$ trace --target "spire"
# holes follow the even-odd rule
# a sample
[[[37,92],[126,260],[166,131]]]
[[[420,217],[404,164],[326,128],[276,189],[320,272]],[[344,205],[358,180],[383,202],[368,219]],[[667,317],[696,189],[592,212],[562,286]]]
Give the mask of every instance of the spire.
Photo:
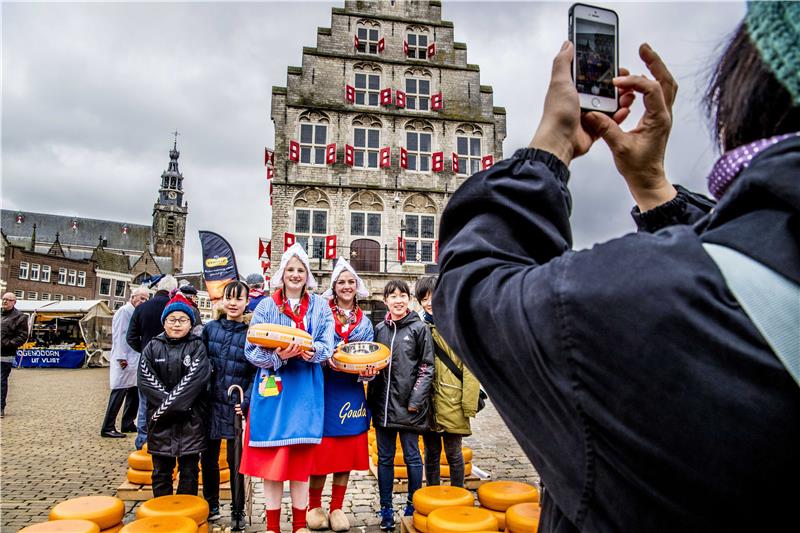
[[[173,148],[169,153],[171,162],[169,164],[168,171],[179,173],[177,161],[181,153],[177,149],[177,138],[180,132],[176,131],[172,132],[174,136]]]

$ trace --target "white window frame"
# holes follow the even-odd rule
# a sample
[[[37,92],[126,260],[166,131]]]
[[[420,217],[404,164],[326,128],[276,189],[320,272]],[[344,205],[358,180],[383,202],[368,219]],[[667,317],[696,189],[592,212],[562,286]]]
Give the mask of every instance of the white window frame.
[[[114,294],[115,298],[125,298],[127,290],[127,283],[123,280],[115,280],[114,287]],[[121,284],[122,288],[122,294],[118,294],[118,289]]]
[[[67,295],[66,298],[67,301],[74,301],[76,300],[75,296],[71,295]]]
[[[324,258],[325,246],[325,239],[328,234],[328,225],[330,218],[330,213],[328,209],[316,208],[294,207],[294,224],[296,241],[304,244],[307,251],[309,250],[308,243],[310,238],[312,243],[312,249],[308,254],[309,258],[315,259],[320,257]],[[309,211],[309,221],[308,232],[302,232],[297,229],[298,211]],[[321,212],[325,213],[325,227],[323,232],[314,232],[314,213]]]
[[[407,164],[407,170],[411,172],[424,173],[430,173],[432,169],[432,155],[433,133],[425,131],[406,130],[406,136]],[[420,140],[424,134],[429,137],[429,151],[423,151]],[[417,149],[413,150],[409,147],[413,144],[409,142],[409,135],[416,135],[416,141]],[[424,165],[428,169],[422,169]],[[412,160],[414,166],[412,169]]]
[[[102,296],[111,296],[111,291],[112,279],[108,278],[98,278],[98,294]],[[106,292],[103,291],[103,283],[108,281],[108,291]]]
[[[382,235],[382,224],[383,220],[382,213],[377,211],[366,211],[352,210],[350,213],[350,235],[355,237],[376,238],[380,238]],[[354,232],[353,215],[363,215],[363,233],[358,233]],[[370,216],[378,216],[378,233],[377,235],[369,233],[369,220]]]
[[[28,279],[29,271],[30,264],[27,262],[20,262],[19,264],[19,268],[18,279],[24,279],[22,280]]]
[[[406,109],[410,110],[426,112],[431,111],[431,105],[432,83],[430,78],[422,77],[406,76],[404,86],[406,94]],[[420,82],[426,82],[428,86],[428,93],[420,91]],[[416,88],[411,92],[409,85],[413,81]]]
[[[353,126],[354,167],[369,170],[380,170],[381,128],[377,128],[360,126]],[[357,130],[364,130],[364,144],[359,146],[356,135]],[[370,145],[370,133],[377,132],[377,143],[374,147]],[[359,154],[362,159],[362,164],[358,164]],[[371,156],[374,157],[374,165],[370,158]]]
[[[359,43],[355,53],[362,55],[367,55],[376,56],[380,54],[378,50],[378,43],[381,38],[381,27],[376,28],[370,25],[358,24],[356,27],[356,31],[355,35],[358,39]],[[374,40],[370,37],[375,37]],[[370,35],[373,31],[374,33]]]
[[[406,41],[408,44],[408,53],[407,57],[410,59],[427,61],[429,58],[427,54],[428,46],[432,43],[428,43],[429,35],[426,33],[408,32],[406,35]],[[420,45],[419,42],[420,37],[425,37],[425,45]],[[414,44],[412,44],[411,39],[412,35],[414,38]]]
[[[53,300],[56,301],[63,301],[64,298],[62,294],[53,294]]]
[[[76,284],[77,271],[73,269],[69,269],[68,271],[67,284],[73,286],[77,285]]]
[[[27,299],[30,300],[36,300],[38,299],[38,295],[37,291],[27,291]]]
[[[431,264],[435,263],[435,249],[434,249],[436,237],[436,215],[421,213],[404,213],[405,228],[405,242],[406,262],[422,264]],[[423,217],[432,218],[432,223],[433,233],[431,237],[422,237],[422,221]],[[408,220],[413,217],[417,220],[417,230],[415,236],[410,230]],[[430,244],[430,260],[426,260],[422,255],[423,245]],[[410,244],[414,244],[414,249],[413,254],[410,248]],[[417,257],[417,250],[420,254],[419,260]]]
[[[51,298],[51,294],[49,293],[42,293],[41,295],[41,299],[44,301],[49,301]]]
[[[86,285],[86,272],[84,271],[78,271],[77,276],[77,285],[80,287],[85,287]]]
[[[482,137],[472,135],[456,135],[456,152],[458,156],[458,166],[459,168],[458,175],[462,175],[469,176],[481,170],[482,146]],[[466,153],[462,153],[459,143],[459,139],[466,139],[467,145]],[[479,145],[478,154],[472,152],[473,145],[471,141],[478,140]],[[474,165],[474,171],[472,169]]]
[[[353,86],[355,90],[355,97],[354,104],[363,107],[380,107],[381,73],[371,72],[364,70],[356,70],[354,74]],[[358,79],[359,75],[364,76],[365,83],[363,87],[359,88],[358,83]],[[373,78],[377,78],[377,88],[371,88],[370,83]],[[359,103],[359,96],[364,102]],[[369,102],[374,99],[374,103]]]
[[[24,300],[25,298],[25,292],[21,290],[15,290],[14,293],[15,297],[19,300]]]
[[[51,278],[51,266],[49,265],[44,265],[42,266],[41,275],[41,281],[44,282],[49,283]]]
[[[63,285],[67,283],[67,269],[65,268],[59,268],[58,273],[58,284],[59,284]]]
[[[326,150],[329,126],[327,123],[313,122],[302,122],[299,124],[298,135],[300,141],[299,164],[309,166],[326,166]],[[303,137],[302,133],[305,128],[311,128],[311,142],[303,142]],[[317,142],[317,134],[318,128],[323,128],[325,133],[325,138],[321,144]],[[304,161],[304,154],[308,154],[308,161]],[[318,156],[321,156],[321,160],[318,160]]]
[[[121,301],[116,301],[114,305],[114,309],[113,310],[115,311],[119,309],[123,306],[125,302]]]
[[[39,264],[32,263],[30,266],[29,280],[34,281],[39,281],[40,277],[41,265]]]

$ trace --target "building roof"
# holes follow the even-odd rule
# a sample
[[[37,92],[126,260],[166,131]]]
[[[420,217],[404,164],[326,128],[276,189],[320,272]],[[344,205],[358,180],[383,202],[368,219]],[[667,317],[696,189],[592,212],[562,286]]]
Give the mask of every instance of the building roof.
[[[129,256],[120,253],[116,253],[110,252],[102,248],[98,248],[93,251],[92,258],[96,263],[97,269],[128,274],[130,270]]]
[[[36,224],[36,241],[44,243],[54,243],[58,232],[60,241],[65,250],[71,246],[96,247],[100,236],[105,240],[104,246],[111,249],[141,252],[149,244],[152,226],[118,221],[113,221],[72,216],[49,214],[1,209],[0,224],[11,243],[25,246],[24,240],[29,246],[34,224]]]

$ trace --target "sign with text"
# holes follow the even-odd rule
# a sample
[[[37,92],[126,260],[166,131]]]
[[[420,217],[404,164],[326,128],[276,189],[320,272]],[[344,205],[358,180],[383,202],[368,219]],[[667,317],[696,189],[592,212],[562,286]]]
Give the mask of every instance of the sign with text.
[[[25,368],[33,368],[37,367],[42,368],[54,367],[63,368],[79,368],[83,366],[86,353],[84,350],[33,349],[26,350],[17,350],[13,366]]]

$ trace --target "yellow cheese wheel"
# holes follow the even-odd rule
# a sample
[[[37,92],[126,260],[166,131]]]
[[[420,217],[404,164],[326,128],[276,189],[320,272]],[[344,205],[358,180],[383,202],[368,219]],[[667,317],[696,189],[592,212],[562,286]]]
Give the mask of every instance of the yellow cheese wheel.
[[[201,497],[190,495],[171,495],[154,498],[143,503],[137,508],[136,514],[137,518],[161,517],[166,516],[182,516],[192,518],[198,525],[203,523],[208,516],[209,508],[208,503]]]
[[[225,457],[221,454],[218,461],[218,465],[221,470],[223,469],[227,469],[228,467],[227,457]]]
[[[129,468],[127,472],[127,477],[128,481],[134,484],[152,485],[152,471],[139,470],[131,468]]]
[[[370,430],[368,433],[368,442],[370,445],[371,446],[376,443],[376,438],[375,434],[373,430]]]
[[[395,466],[394,469],[394,477],[397,479],[406,479],[408,478],[407,467],[403,466]]]
[[[499,525],[499,530],[504,532],[506,525],[506,512],[496,511],[484,507],[480,507],[487,510],[493,514],[497,520]]]
[[[128,455],[128,463],[130,468],[142,471],[153,471],[153,466],[152,455],[141,450],[137,450]]]
[[[247,341],[265,348],[273,349],[278,348],[284,348],[293,342],[299,345],[303,349],[309,349],[313,347],[313,343],[310,334],[300,329],[293,327],[264,323],[250,325],[248,329],[247,334]]]
[[[124,526],[123,522],[118,524],[110,528],[101,530],[100,533],[118,533]]]
[[[450,467],[447,465],[440,465],[440,476],[446,478],[450,478]],[[472,463],[466,463],[464,466],[464,473],[465,477],[469,477],[472,473]]]
[[[498,511],[505,511],[512,505],[520,503],[538,502],[539,497],[537,489],[533,486],[525,483],[513,481],[494,481],[481,485],[478,489],[478,498],[482,506]]]
[[[413,525],[416,530],[423,533],[427,533],[427,516],[415,511],[413,514]]]
[[[462,452],[464,463],[468,463],[472,461],[473,457],[473,450],[467,447],[463,447]],[[440,462],[443,466],[448,464],[446,456],[443,450]]]
[[[427,518],[427,523],[428,533],[461,533],[488,530],[498,531],[498,524],[496,518],[488,510],[475,507],[461,506],[454,507],[443,507],[432,511]]]
[[[86,496],[63,501],[52,508],[49,514],[49,520],[89,520],[97,524],[100,529],[109,528],[121,522],[125,511],[124,503],[120,499],[110,496]]]
[[[158,516],[139,519],[124,526],[119,533],[197,533],[198,529],[197,523],[190,518],[179,516]]]
[[[374,342],[352,342],[339,347],[332,355],[335,365],[337,369],[344,372],[357,374],[367,368],[367,366],[372,365],[378,370],[385,368],[388,364],[391,357],[391,353],[388,347],[380,343]]]
[[[142,447],[141,450],[142,451],[145,453],[149,453],[148,449],[148,445],[147,442],[145,442]]]
[[[197,533],[208,533],[209,529],[208,523],[206,522],[204,522],[204,523],[199,526],[198,525]]]
[[[88,520],[55,520],[31,525],[22,529],[17,533],[100,533],[100,529],[96,523]]]
[[[508,508],[506,512],[506,525],[511,533],[527,533],[536,532],[538,528],[541,509],[537,503],[523,503],[516,504]]]
[[[229,481],[230,479],[230,470],[226,468],[227,469],[222,469],[219,471],[220,477],[220,483],[225,483]],[[200,473],[198,477],[198,481],[202,486],[202,473]]]
[[[447,485],[441,485],[437,486],[429,486],[416,490],[413,496],[413,503],[415,511],[427,516],[435,509],[443,507],[462,506],[470,506],[474,505],[474,498],[472,494],[469,490],[459,487],[455,487]]]

